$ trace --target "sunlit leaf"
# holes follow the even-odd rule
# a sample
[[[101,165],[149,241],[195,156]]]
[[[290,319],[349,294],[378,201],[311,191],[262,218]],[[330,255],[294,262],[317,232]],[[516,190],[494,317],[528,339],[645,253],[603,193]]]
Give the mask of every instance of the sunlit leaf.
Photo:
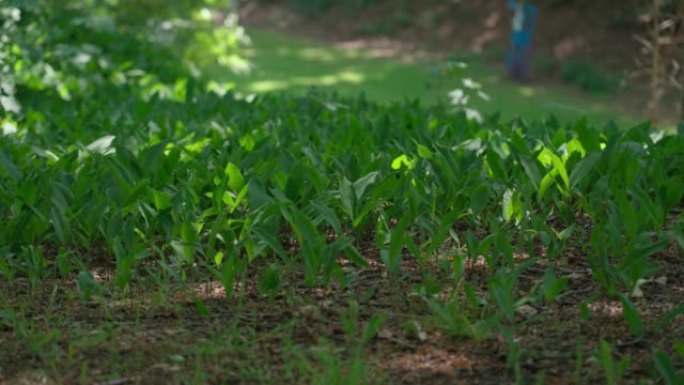
[[[406,167],[408,169],[412,169],[415,167],[416,161],[415,159],[411,159],[408,155],[404,154],[402,154],[402,155],[395,157],[391,163],[391,168],[394,170],[398,170],[402,168],[402,167]]]
[[[213,259],[215,264],[220,267],[223,262],[224,257],[224,253],[220,251],[215,254]]]
[[[114,152],[113,143],[117,136],[111,135],[106,135],[94,141],[86,146],[86,149],[90,151],[99,153],[105,155],[111,154]]]
[[[431,159],[433,155],[429,148],[421,144],[417,144],[417,150],[420,157],[427,159]]]
[[[228,163],[225,168],[225,174],[229,179],[228,184],[233,191],[237,192],[241,190],[245,185],[245,180],[241,171],[236,165],[232,163]]]
[[[379,172],[371,172],[354,182],[353,185],[356,198],[360,200],[364,195],[367,188],[376,181],[379,175]]]

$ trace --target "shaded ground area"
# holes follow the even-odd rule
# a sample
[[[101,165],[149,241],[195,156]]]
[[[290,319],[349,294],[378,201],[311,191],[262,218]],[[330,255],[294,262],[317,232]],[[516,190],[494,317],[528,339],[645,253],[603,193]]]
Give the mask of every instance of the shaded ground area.
[[[235,288],[235,295],[229,300],[220,284],[204,277],[190,278],[186,287],[154,286],[154,276],[144,279],[151,284],[131,288],[131,295],[121,299],[104,269],[96,274],[103,291],[85,303],[78,299],[75,280],[46,282],[32,289],[28,283],[2,284],[2,308],[14,310],[0,313],[0,383],[5,384],[247,384],[270,383],[356,384],[365,383],[412,384],[491,384],[512,383],[517,378],[531,384],[604,383],[608,366],[626,358],[630,363],[625,373],[612,373],[628,385],[655,374],[650,354],[653,349],[673,350],[673,340],[684,338],[682,315],[662,317],[680,304],[684,293],[684,270],[681,266],[681,252],[674,246],[657,258],[662,268],[659,281],[642,284],[643,298],[634,300],[647,325],[644,340],[630,338],[620,301],[607,301],[593,280],[579,250],[570,251],[564,259],[551,262],[540,260],[530,262],[521,273],[515,294],[532,300],[518,307],[513,318],[504,320],[504,328],[485,330],[493,299],[481,288],[490,277],[485,266],[472,261],[466,263],[466,279],[455,287],[449,284],[450,272],[436,266],[422,269],[411,260],[403,261],[401,277],[388,277],[385,268],[377,263],[363,269],[346,266],[347,278],[328,287],[304,287],[296,268],[286,274],[285,291],[260,295],[257,265]],[[535,291],[549,262],[569,281],[567,289],[551,303],[535,300]],[[472,286],[479,303],[473,307],[452,292],[464,283]],[[421,295],[430,279],[447,285],[433,296]],[[606,340],[614,350],[607,353],[611,363],[597,353],[600,339]]]

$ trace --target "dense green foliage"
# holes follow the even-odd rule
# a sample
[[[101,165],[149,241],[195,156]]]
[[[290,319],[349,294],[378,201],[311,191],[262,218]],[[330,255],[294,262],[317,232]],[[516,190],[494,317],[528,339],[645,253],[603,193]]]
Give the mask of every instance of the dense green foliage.
[[[531,298],[516,297],[517,278],[531,263],[517,264],[522,255],[530,261],[563,259],[568,249],[580,250],[603,293],[623,301],[625,319],[635,337],[644,336],[644,325],[628,295],[659,268],[653,257],[672,243],[684,249],[684,218],[681,211],[684,187],[684,126],[670,136],[652,132],[648,124],[622,130],[613,124],[599,129],[582,120],[566,126],[552,119],[542,122],[502,121],[495,115],[479,124],[442,106],[423,108],[418,101],[385,105],[315,93],[305,97],[265,96],[245,99],[221,92],[174,59],[192,52],[146,40],[150,36],[122,26],[111,29],[91,18],[94,14],[74,6],[58,9],[77,13],[69,19],[51,14],[50,8],[21,8],[29,18],[64,21],[58,29],[33,28],[8,31],[24,41],[5,48],[5,71],[14,75],[16,85],[2,88],[21,108],[4,108],[0,153],[0,278],[12,282],[25,277],[35,286],[52,277],[76,277],[81,296],[92,296],[91,267],[101,263],[115,271],[115,282],[123,293],[141,276],[183,283],[191,273],[213,276],[224,285],[227,297],[252,264],[264,267],[260,291],[273,294],[280,289],[282,271],[303,268],[303,284],[312,286],[347,282],[343,261],[365,266],[373,256],[364,253],[372,249],[393,277],[401,275],[401,259],[414,258],[425,269],[436,267],[449,274],[455,290],[465,291],[467,299],[433,297],[439,289],[426,280],[419,289],[448,335],[481,338],[512,319],[517,305],[527,302],[550,302],[562,292],[566,282],[550,267]],[[463,280],[464,262],[482,257],[491,273],[486,283],[489,299],[475,298],[473,287]],[[656,350],[653,357],[661,375],[677,384],[683,375],[668,354]],[[601,342],[606,377],[616,376],[609,345]]]
[[[17,113],[23,104],[37,103],[27,108],[36,111],[44,110],[37,104],[52,98],[67,101],[78,98],[89,98],[96,92],[107,92],[103,89],[140,91],[149,95],[181,79],[199,78],[197,66],[210,58],[227,67],[241,64],[236,52],[243,34],[230,16],[222,24],[216,24],[214,19],[220,17],[230,3],[225,1],[189,0],[169,4],[155,0],[98,2],[82,1],[24,0],[0,2],[0,12],[3,18],[0,64],[2,78],[3,108]],[[215,3],[214,8],[205,8]]]
[[[27,274],[37,280],[55,272],[49,253],[81,253],[102,242],[119,265],[120,274],[128,278],[143,259],[169,260],[180,270],[199,261],[211,267],[221,254],[234,262],[272,255],[287,259],[295,257],[306,261],[308,282],[314,283],[321,273],[327,278],[338,270],[335,261],[341,251],[363,264],[352,246],[371,233],[390,271],[397,272],[403,246],[423,263],[451,237],[472,256],[491,254],[490,266],[508,265],[515,251],[532,253],[536,241],[546,246],[552,256],[560,255],[569,233],[586,231],[579,225],[587,215],[588,251],[596,277],[611,291],[618,287],[630,289],[652,269],[648,257],[681,234],[662,231],[669,213],[682,202],[684,160],[681,134],[653,140],[645,125],[624,132],[609,126],[601,133],[581,122],[569,128],[553,124],[502,124],[493,119],[481,126],[439,109],[427,110],[415,104],[384,107],[357,100],[336,100],[314,95],[306,98],[261,97],[252,102],[207,94],[190,82],[177,88],[165,99],[156,94],[144,103],[125,90],[70,102],[52,101],[41,106],[49,114],[35,112],[17,122],[17,132],[2,137],[2,243],[8,258],[1,267],[6,278]],[[451,234],[459,222],[469,231]],[[289,251],[283,246],[295,240],[299,247]],[[486,237],[478,239],[474,229],[483,229]]]

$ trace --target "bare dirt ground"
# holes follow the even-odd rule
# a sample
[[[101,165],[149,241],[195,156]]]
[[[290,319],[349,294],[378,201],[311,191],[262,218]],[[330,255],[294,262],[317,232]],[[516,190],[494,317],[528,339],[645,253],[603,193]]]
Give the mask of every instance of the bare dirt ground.
[[[84,302],[75,297],[75,281],[46,282],[34,289],[27,282],[10,285],[1,284],[6,308],[15,309],[14,317],[4,313],[0,319],[0,384],[184,384],[188,383],[235,384],[271,383],[294,384],[314,382],[308,370],[324,371],[331,353],[343,363],[339,376],[352,369],[345,365],[354,357],[360,330],[350,331],[350,307],[358,303],[358,313],[353,319],[359,328],[380,313],[386,320],[360,353],[370,383],[411,384],[490,384],[515,383],[516,376],[528,383],[561,384],[592,384],[605,382],[604,371],[595,354],[600,339],[610,342],[616,362],[628,356],[630,364],[620,383],[633,384],[655,375],[650,352],[656,348],[672,353],[674,340],[684,338],[683,315],[661,324],[662,315],[682,304],[684,296],[684,274],[681,251],[674,245],[656,257],[661,281],[643,284],[643,297],[634,299],[646,326],[643,340],[632,337],[623,319],[621,302],[607,299],[592,278],[581,249],[569,249],[561,261],[536,261],[521,273],[516,296],[528,296],[540,282],[548,263],[554,264],[559,275],[569,279],[568,287],[553,303],[535,303],[517,312],[515,318],[502,320],[510,335],[497,328],[477,338],[443,323],[416,293],[416,284],[424,281],[425,273],[412,258],[403,261],[401,278],[390,278],[382,264],[374,262],[367,268],[345,267],[349,278],[345,285],[305,287],[296,269],[286,277],[285,289],[276,295],[259,294],[257,268],[251,268],[231,299],[225,299],[225,291],[218,282],[195,277],[184,287],[167,292],[147,285],[134,286],[128,296],[120,297],[107,281],[112,276],[103,270],[98,277],[106,289],[98,300]],[[491,300],[484,285],[491,276],[484,265],[468,262],[465,279],[482,299]],[[428,269],[447,291],[449,277],[434,266]],[[477,318],[477,308],[463,314]],[[304,357],[305,366],[292,366]],[[509,341],[515,341],[516,351],[512,353]],[[418,328],[407,329],[408,323]],[[584,307],[586,318],[580,316]]]

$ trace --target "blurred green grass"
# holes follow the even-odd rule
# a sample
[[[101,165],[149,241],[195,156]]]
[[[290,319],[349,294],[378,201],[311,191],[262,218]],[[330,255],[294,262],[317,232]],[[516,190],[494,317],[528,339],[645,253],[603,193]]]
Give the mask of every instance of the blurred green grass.
[[[357,96],[363,92],[371,101],[387,102],[419,98],[424,105],[447,100],[447,92],[459,85],[457,80],[435,76],[439,63],[429,62],[410,64],[398,60],[372,57],[369,53],[338,48],[265,30],[251,29],[247,31],[252,40],[252,45],[244,49],[243,54],[251,63],[253,67],[249,73],[240,75],[218,66],[205,69],[208,77],[216,81],[234,83],[236,91],[244,93],[282,92],[299,94],[307,92],[313,87],[347,96]],[[553,115],[562,121],[573,121],[585,117],[595,124],[602,124],[612,120],[624,125],[634,124],[639,118],[618,112],[608,96],[589,95],[562,85],[520,84],[507,79],[503,66],[497,67],[487,63],[483,57],[468,55],[466,61],[469,65],[468,76],[483,84],[484,90],[492,97],[489,102],[477,101],[472,105],[484,113],[500,112],[505,120],[520,117],[529,120],[543,119]]]

